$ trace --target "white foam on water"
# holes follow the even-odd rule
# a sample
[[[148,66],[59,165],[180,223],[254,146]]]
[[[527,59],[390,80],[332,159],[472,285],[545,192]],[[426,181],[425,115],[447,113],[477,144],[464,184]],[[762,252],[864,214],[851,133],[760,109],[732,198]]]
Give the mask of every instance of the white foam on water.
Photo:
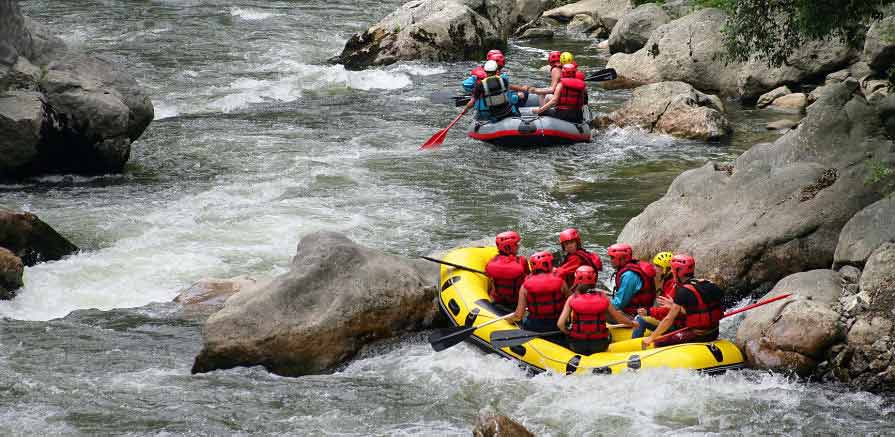
[[[163,101],[153,101],[154,113],[154,120],[159,120],[176,117],[180,114],[175,104],[171,104]]]
[[[229,13],[233,16],[250,21],[256,21],[263,20],[274,17],[285,15],[283,14],[278,14],[264,11],[256,9],[235,7],[229,7]]]
[[[447,73],[447,69],[438,66],[414,63],[402,63],[400,64],[396,64],[387,68],[387,71],[392,72],[401,72],[416,76],[429,76]]]

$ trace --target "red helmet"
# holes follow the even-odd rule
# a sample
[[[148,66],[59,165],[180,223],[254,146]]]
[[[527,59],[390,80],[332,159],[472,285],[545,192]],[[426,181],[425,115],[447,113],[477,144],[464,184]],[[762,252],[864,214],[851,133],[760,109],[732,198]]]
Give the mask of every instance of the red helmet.
[[[581,266],[574,272],[574,281],[573,285],[583,284],[590,285],[595,285],[597,277],[596,271],[590,266]]]
[[[560,244],[564,244],[565,242],[572,241],[576,241],[580,244],[580,235],[577,229],[573,228],[570,228],[565,230],[560,233]]]
[[[496,246],[501,254],[512,255],[516,255],[518,248],[518,244],[522,238],[514,231],[507,231],[501,233],[496,236]]]
[[[575,72],[575,78],[583,81],[584,79],[585,81],[585,73],[579,70]]]
[[[562,71],[561,73],[563,78],[574,78],[576,74],[577,70],[577,66],[573,64],[566,64],[562,66]]]
[[[551,51],[548,55],[548,64],[553,67],[561,65],[560,64],[560,59],[561,53],[558,51]]]
[[[487,52],[486,58],[490,58],[493,55],[498,54],[503,55],[502,51],[498,49],[492,49]]]
[[[482,65],[478,66],[474,69],[470,71],[470,75],[474,76],[479,80],[485,79],[487,76],[487,74],[482,66],[480,66]]]
[[[632,248],[629,244],[623,243],[618,243],[610,246],[607,251],[608,255],[612,258],[613,262],[616,266],[622,266],[630,262],[633,258],[633,253]]]
[[[695,261],[693,257],[685,254],[678,254],[673,256],[671,263],[671,269],[676,279],[681,282],[693,276],[695,271]]]
[[[537,271],[548,272],[552,271],[553,265],[553,255],[548,251],[544,251],[535,253],[531,256],[530,260],[533,271]]]
[[[493,60],[497,63],[500,68],[503,68],[505,64],[505,56],[498,50],[493,50],[487,55],[486,60]]]

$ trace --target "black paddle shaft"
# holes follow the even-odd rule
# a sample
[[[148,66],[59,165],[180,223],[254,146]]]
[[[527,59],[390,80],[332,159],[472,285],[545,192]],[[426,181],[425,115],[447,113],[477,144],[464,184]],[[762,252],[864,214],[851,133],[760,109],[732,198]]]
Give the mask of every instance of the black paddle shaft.
[[[463,270],[481,274],[487,276],[487,274],[483,271],[464,266],[438,259],[425,256],[421,256],[421,258],[426,260],[445,265]]]

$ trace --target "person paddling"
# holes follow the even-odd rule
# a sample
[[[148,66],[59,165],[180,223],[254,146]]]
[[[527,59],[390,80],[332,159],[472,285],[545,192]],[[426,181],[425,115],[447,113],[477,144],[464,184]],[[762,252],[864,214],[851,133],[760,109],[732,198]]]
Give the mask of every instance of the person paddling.
[[[499,253],[489,261],[484,271],[490,279],[489,284],[489,295],[493,303],[500,309],[508,313],[513,310],[518,302],[519,290],[525,278],[530,272],[529,266],[525,256],[517,256],[518,248],[521,237],[514,231],[506,231],[497,235],[495,241]]]
[[[567,300],[557,323],[557,327],[569,337],[569,348],[578,354],[585,355],[606,351],[611,340],[609,330],[606,324],[608,315],[614,319],[630,327],[637,326],[624,313],[614,308],[604,294],[596,289],[597,272],[590,266],[581,266],[575,271],[574,294]]]
[[[655,281],[656,271],[652,264],[634,259],[632,247],[625,243],[618,243],[610,246],[607,251],[613,266],[616,270],[613,276],[615,287],[615,293],[612,300],[613,305],[633,317],[638,314],[638,309],[652,307],[656,296]]]
[[[577,78],[577,67],[572,64],[564,64],[562,68],[562,76],[560,82],[554,90],[552,98],[540,107],[533,110],[533,114],[540,115],[555,107],[556,109],[547,115],[553,116],[560,119],[574,123],[582,123],[584,116],[583,108],[587,105],[588,101],[586,81]]]
[[[635,322],[639,325],[632,331],[632,338],[642,338],[646,329],[655,330],[659,323],[667,314],[673,302],[675,286],[675,281],[671,271],[671,261],[673,256],[672,252],[660,252],[653,258],[652,262],[657,272],[655,283],[659,292],[656,299],[659,305],[647,308],[638,308]],[[675,325],[684,326],[681,319],[681,323],[675,322]]]
[[[675,279],[675,295],[671,307],[654,332],[642,340],[644,347],[653,344],[657,347],[690,342],[707,342],[717,340],[719,333],[719,323],[724,314],[722,304],[723,292],[719,287],[707,280],[694,280],[695,266],[695,261],[690,255],[678,254],[673,257],[671,263],[672,273]],[[657,339],[672,327],[680,315],[683,315],[684,327],[689,328],[658,342]]]
[[[513,321],[523,320],[522,329],[539,332],[546,332],[554,330],[567,298],[570,293],[569,289],[562,278],[553,273],[553,256],[550,252],[542,251],[532,255],[530,259],[532,274],[527,277],[520,288],[518,301]],[[523,318],[526,309],[528,309],[528,315]]]
[[[559,236],[559,242],[565,254],[562,264],[556,270],[557,275],[564,279],[567,285],[571,285],[574,280],[574,273],[580,266],[585,265],[589,266],[598,272],[602,270],[602,262],[598,255],[587,251],[582,248],[581,238],[578,230],[574,228],[570,228],[561,232]]]

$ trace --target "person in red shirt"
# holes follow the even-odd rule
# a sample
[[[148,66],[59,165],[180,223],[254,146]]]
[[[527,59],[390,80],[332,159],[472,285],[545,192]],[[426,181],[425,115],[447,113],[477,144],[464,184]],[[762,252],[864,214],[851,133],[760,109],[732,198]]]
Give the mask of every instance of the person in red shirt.
[[[574,228],[570,228],[561,232],[559,240],[565,255],[561,265],[556,270],[556,274],[565,280],[567,285],[572,286],[575,271],[582,265],[587,265],[593,268],[597,272],[602,271],[602,262],[598,255],[587,251],[582,248],[580,234],[578,230]]]
[[[567,300],[556,326],[569,337],[569,346],[571,350],[582,355],[587,355],[606,351],[611,340],[609,329],[606,325],[608,316],[620,321],[630,327],[637,326],[624,313],[614,307],[603,293],[596,289],[596,283],[597,275],[594,269],[589,266],[580,266],[575,273],[575,293]]]
[[[515,321],[522,320],[522,329],[539,332],[546,332],[555,330],[557,321],[570,291],[565,282],[553,272],[553,255],[549,252],[544,251],[533,254],[530,259],[532,274],[527,277],[520,288],[517,306],[515,313],[511,320]],[[524,314],[528,309],[528,316]]]

